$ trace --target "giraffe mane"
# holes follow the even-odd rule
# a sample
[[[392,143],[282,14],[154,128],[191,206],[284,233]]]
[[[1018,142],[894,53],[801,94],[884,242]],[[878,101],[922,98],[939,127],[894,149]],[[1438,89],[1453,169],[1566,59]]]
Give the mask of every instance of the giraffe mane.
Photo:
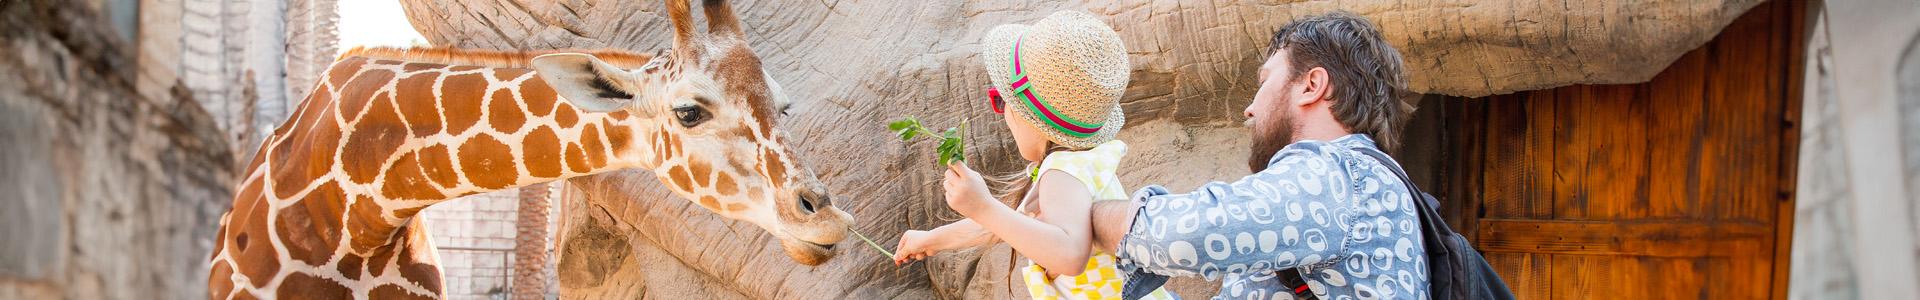
[[[638,68],[650,61],[654,55],[615,49],[569,49],[522,51],[505,51],[443,47],[402,48],[388,47],[371,47],[357,46],[342,53],[337,60],[342,60],[352,57],[359,57],[452,65],[468,65],[499,68],[530,68],[532,59],[541,55],[559,53],[582,53],[592,55],[612,65],[623,68]]]

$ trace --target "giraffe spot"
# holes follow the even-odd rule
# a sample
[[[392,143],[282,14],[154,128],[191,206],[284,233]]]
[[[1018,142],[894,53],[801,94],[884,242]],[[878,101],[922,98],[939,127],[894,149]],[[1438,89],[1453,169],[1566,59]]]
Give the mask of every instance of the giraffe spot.
[[[711,175],[711,165],[704,160],[696,157],[689,157],[689,168],[691,172],[692,179],[694,180],[695,185],[702,187],[709,187],[711,182],[709,175]]]
[[[739,191],[736,183],[734,180],[733,176],[726,172],[716,173],[715,189],[718,194],[724,196],[731,196],[735,194]]]
[[[495,68],[491,70],[495,79],[501,81],[513,81],[533,71],[531,69],[519,68]],[[536,77],[531,80],[537,80],[540,78]]]
[[[578,124],[579,117],[577,112],[569,105],[562,103],[563,104],[557,104],[558,109],[554,112],[556,124],[562,127],[570,128]]]
[[[463,72],[477,70],[482,69],[482,67],[476,66],[452,66],[449,70],[449,72]]]
[[[275,230],[289,257],[310,265],[322,265],[331,260],[341,238],[341,222],[342,206],[346,196],[337,183],[327,182],[308,194],[301,200],[280,210],[276,219]]]
[[[209,281],[208,291],[211,299],[226,299],[233,290],[233,284],[231,277],[234,272],[231,266],[223,261],[215,262],[209,273]]]
[[[433,87],[440,74],[434,73],[423,73],[409,76],[396,83],[394,91],[398,94],[395,100],[398,110],[398,114],[404,118],[414,137],[422,137],[438,133],[442,131],[440,100],[435,96]]]
[[[530,176],[545,178],[555,178],[561,175],[563,160],[561,153],[562,149],[557,134],[548,126],[539,126],[529,132],[522,142],[522,153]]]
[[[425,175],[415,152],[408,152],[386,169],[386,175],[381,185],[381,195],[388,199],[430,200],[447,199],[446,195],[437,188],[429,184],[429,179]]]
[[[483,189],[501,189],[512,185],[518,181],[517,163],[514,158],[510,147],[489,135],[478,135],[471,138],[459,147],[459,161],[463,172],[467,177],[468,181]]]
[[[364,117],[354,126],[358,127],[346,139],[345,147],[341,149],[341,157],[352,159],[351,161],[344,161],[341,166],[350,180],[355,183],[371,183],[380,170],[382,164],[397,151],[399,147],[408,137],[407,128],[397,113],[393,104],[388,102],[375,102]]]
[[[364,267],[370,276],[377,277],[383,276],[388,264],[394,256],[395,251],[394,247],[378,247],[368,249],[369,253],[368,258]]]
[[[606,165],[607,154],[607,150],[602,142],[599,130],[595,124],[587,123],[582,130],[580,139],[582,147],[586,150],[589,163],[594,166],[601,166]]]
[[[277,290],[276,298],[284,299],[353,299],[352,290],[336,282],[304,273],[294,272],[285,277]]]
[[[348,208],[346,223],[346,228],[352,239],[350,247],[353,253],[360,254],[373,253],[374,261],[379,261],[380,251],[389,251],[387,246],[393,239],[397,226],[389,222],[383,214],[385,209],[379,206],[371,197],[362,195],[356,198]],[[368,269],[374,272],[374,276],[379,276],[379,270],[383,265],[370,264]]]
[[[336,270],[349,280],[359,280],[363,271],[363,265],[364,259],[359,256],[353,255],[344,255],[336,265]]]
[[[386,284],[374,288],[369,294],[367,299],[434,299],[428,295],[422,295],[412,294],[403,288],[393,284]]]
[[[534,77],[519,84],[518,90],[529,111],[533,116],[540,117],[544,117],[554,113],[556,103],[558,98],[555,91],[539,77]],[[526,69],[512,69],[522,72],[526,72]],[[519,77],[519,74],[514,74],[515,78]],[[507,77],[502,76],[503,79]]]
[[[339,102],[338,115],[344,120],[357,120],[363,113],[368,104],[374,101],[386,101],[390,99],[391,93],[382,91],[386,84],[394,79],[395,74],[387,70],[367,70],[358,76],[347,85],[336,86],[341,93],[336,101]],[[315,90],[316,95],[324,90]]]
[[[569,171],[576,173],[587,173],[592,170],[586,161],[586,155],[582,148],[577,144],[570,143],[566,146],[565,159],[565,163]]]
[[[669,178],[672,184],[680,188],[680,191],[687,192],[695,191],[691,185],[691,184],[687,170],[683,166],[675,165],[668,170]]]
[[[489,123],[496,132],[507,133],[517,133],[525,123],[527,118],[525,113],[512,95],[510,90],[501,89],[493,92],[492,99],[489,103]]]
[[[463,133],[481,120],[482,112],[485,108],[484,97],[485,90],[489,85],[481,74],[468,74],[462,75],[446,76],[441,84],[440,97],[448,134],[457,135]]]
[[[726,206],[726,211],[742,211],[747,209],[746,205],[738,203],[727,203]]]
[[[775,152],[771,150],[763,150],[763,167],[766,169],[767,177],[772,183],[774,188],[781,188],[784,184],[786,172],[786,167],[780,156]]]
[[[270,207],[265,199],[258,197],[250,197],[236,201],[232,215],[228,221],[231,232],[235,237],[234,248],[229,250],[235,268],[243,277],[257,279],[250,282],[256,287],[264,287],[268,282],[260,278],[272,278],[280,269],[280,262],[278,252],[271,244],[271,239],[264,240],[268,245],[253,247],[257,237],[264,237],[272,232],[271,225],[268,221]],[[241,194],[258,194],[257,190]]]
[[[423,70],[443,68],[445,65],[438,64],[422,63],[408,63],[403,66],[403,72],[414,72]]]
[[[328,82],[337,87],[344,85],[350,79],[354,76],[356,72],[360,71],[366,62],[366,58],[356,57],[337,61],[327,72]]]
[[[758,196],[765,195],[765,189],[757,186],[750,189],[749,188],[748,195],[751,196]]]
[[[302,124],[312,124],[301,129],[275,147],[271,161],[273,172],[271,178],[275,196],[279,198],[289,198],[303,190],[315,180],[331,172],[336,160],[333,152],[340,141],[340,130],[337,123],[331,120],[321,121],[303,118]]]
[[[259,297],[246,290],[238,290],[236,294],[232,295],[230,298],[233,300],[259,300]]]
[[[228,240],[227,235],[227,225],[223,221],[219,226],[216,233],[215,238],[216,239],[213,251],[211,251],[208,260],[212,260],[215,258],[226,249],[225,245]]]
[[[422,206],[417,206],[405,208],[395,209],[392,214],[394,218],[400,219],[404,219],[411,218],[417,215],[420,211],[429,206],[421,205]]]
[[[426,177],[442,187],[450,187],[457,186],[460,181],[460,176],[454,168],[451,155],[448,146],[441,144],[434,144],[416,151],[422,169]]]
[[[666,134],[667,144],[669,147],[669,151],[674,157],[680,156],[685,154],[685,149],[684,144],[681,143],[681,139],[679,135],[670,133]],[[662,132],[666,132],[664,129]]]
[[[625,126],[619,123],[602,122],[602,126],[607,137],[607,142],[611,149],[617,153],[628,148],[633,141],[632,130],[631,126]]]
[[[439,268],[429,262],[413,261],[416,256],[412,251],[433,251],[433,249],[419,249],[408,247],[403,247],[395,262],[402,277],[414,282],[429,291],[440,293],[444,292],[441,288],[441,281],[442,277]],[[418,232],[409,232],[413,234],[422,234]],[[417,235],[413,238],[425,238]]]
[[[699,205],[709,210],[718,211],[721,207],[716,197],[708,195],[710,196],[701,196],[698,202]]]

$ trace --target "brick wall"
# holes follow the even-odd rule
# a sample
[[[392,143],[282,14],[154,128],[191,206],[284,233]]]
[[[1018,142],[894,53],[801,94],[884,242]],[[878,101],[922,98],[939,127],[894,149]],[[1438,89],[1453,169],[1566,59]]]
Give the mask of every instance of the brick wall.
[[[443,267],[444,284],[448,299],[507,299],[511,289],[514,244],[516,235],[515,225],[519,201],[517,188],[475,195],[435,205],[425,210],[421,216],[431,234]],[[545,267],[549,282],[555,282],[552,265]],[[548,287],[548,298],[557,298],[557,289]],[[559,214],[557,208],[549,204],[549,216]],[[553,236],[554,226],[549,222],[549,237]],[[547,244],[551,256],[552,242],[549,238]]]

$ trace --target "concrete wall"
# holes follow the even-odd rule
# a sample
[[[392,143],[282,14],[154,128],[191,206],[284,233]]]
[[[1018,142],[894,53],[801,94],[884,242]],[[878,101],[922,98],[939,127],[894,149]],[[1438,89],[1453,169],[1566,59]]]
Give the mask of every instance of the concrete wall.
[[[1797,197],[1789,296],[1794,299],[1920,299],[1920,276],[1916,275],[1920,254],[1920,226],[1914,192],[1920,192],[1920,139],[1920,87],[1920,64],[1920,54],[1915,54],[1915,44],[1920,42],[1920,3],[1909,1],[1831,1],[1809,11],[1814,26],[1808,46]]]

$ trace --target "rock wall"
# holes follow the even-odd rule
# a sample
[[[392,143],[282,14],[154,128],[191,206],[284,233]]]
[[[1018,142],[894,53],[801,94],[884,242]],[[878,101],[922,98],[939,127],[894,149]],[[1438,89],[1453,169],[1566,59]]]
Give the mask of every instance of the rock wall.
[[[1374,1],[1277,3],[1166,1],[742,1],[735,6],[765,67],[796,99],[793,117],[784,124],[801,156],[837,195],[836,202],[859,219],[857,228],[891,247],[902,230],[931,228],[959,217],[942,206],[930,146],[895,142],[881,127],[885,121],[911,113],[936,126],[972,120],[976,168],[995,173],[1017,170],[1004,127],[985,107],[978,89],[988,83],[975,55],[980,38],[996,24],[1031,22],[1054,10],[1081,9],[1102,16],[1117,29],[1132,54],[1133,82],[1123,102],[1130,121],[1120,137],[1134,145],[1121,176],[1126,183],[1160,183],[1179,190],[1210,180],[1243,176],[1246,142],[1238,117],[1255,87],[1254,74],[1272,29],[1295,17],[1342,8],[1371,17],[1406,55],[1414,92],[1477,96],[1582,83],[1644,82],[1685,51],[1698,47],[1757,1],[1709,1],[1653,4],[1625,1],[1476,3],[1469,1]],[[562,293],[568,299],[630,296],[740,298],[1003,298],[1023,295],[1012,253],[1004,246],[965,251],[898,268],[856,242],[842,243],[841,256],[822,266],[802,267],[782,259],[772,239],[753,226],[720,218],[665,193],[647,173],[629,172],[573,180],[564,198],[559,263]],[[616,48],[645,51],[663,48],[671,41],[661,3],[654,1],[548,1],[404,0],[412,24],[435,45],[491,49]],[[1189,281],[1177,284],[1185,297],[1211,295],[1210,284]]]
[[[1920,190],[1920,7],[1906,1],[1876,0],[1872,1],[1825,1],[1809,10],[1809,22],[1815,24],[1808,43],[1804,81],[1800,157],[1791,261],[1792,278],[1788,296],[1792,299],[1920,299],[1920,231],[1920,205],[1913,193]]]
[[[233,174],[230,148],[213,117],[197,103],[188,87],[177,86],[153,96],[137,91],[138,65],[131,42],[103,24],[111,24],[98,9],[103,6],[51,0],[15,0],[0,2],[0,70],[0,117],[0,171],[0,219],[0,271],[0,299],[74,299],[195,298],[204,297],[205,263],[216,228],[211,226],[228,203]]]

